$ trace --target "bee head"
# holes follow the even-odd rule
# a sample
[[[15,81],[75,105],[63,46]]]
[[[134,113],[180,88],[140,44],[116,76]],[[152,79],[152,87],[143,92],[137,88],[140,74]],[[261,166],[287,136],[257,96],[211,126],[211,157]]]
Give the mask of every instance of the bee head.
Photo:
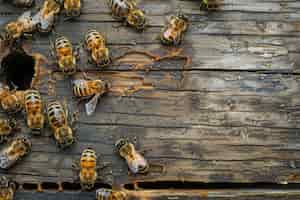
[[[134,27],[138,30],[143,30],[145,28],[146,24],[146,17],[143,11],[138,9],[134,9],[130,11],[127,17],[127,20],[128,24]]]
[[[6,85],[2,83],[0,83],[0,97],[1,99],[6,96],[8,95],[9,91],[9,87]]]
[[[108,48],[99,48],[97,49],[92,54],[93,60],[95,61],[97,65],[101,66],[105,66],[109,64],[110,62],[110,57]]]
[[[1,176],[0,179],[0,188],[5,188],[9,187],[9,181],[7,177],[5,176]]]
[[[8,123],[9,121],[9,125],[12,129],[16,128],[17,124],[17,121],[14,119],[13,118],[9,119]]]
[[[188,19],[185,15],[181,14],[176,15],[178,16],[173,16],[174,22],[174,24],[177,29],[186,30],[188,26]]]
[[[68,147],[74,143],[73,132],[71,128],[69,127],[63,126],[65,127],[59,127],[61,128],[57,129],[57,134],[58,134],[60,139],[59,144],[59,145],[61,148],[65,148]]]
[[[126,145],[130,144],[128,143],[130,142],[126,139],[122,139],[124,138],[120,139],[115,143],[115,147],[119,150]]]
[[[32,144],[31,142],[27,137],[23,136],[21,137],[20,137],[16,139],[16,143],[15,144],[16,148],[21,148],[21,146],[25,146],[26,150],[27,153],[31,148]]]
[[[97,189],[96,192],[96,199],[105,199],[109,197],[110,197],[110,196],[112,192],[112,191],[111,189],[103,188],[99,188],[101,189]]]
[[[1,100],[1,105],[4,111],[8,112],[9,113],[14,113],[20,111],[22,108],[22,106],[19,101],[15,98],[5,98]]]
[[[93,183],[81,183],[81,186],[83,190],[89,190],[93,189],[94,185]]]
[[[69,16],[72,17],[76,17],[80,16],[81,12],[80,9],[74,9],[66,13],[68,17]]]

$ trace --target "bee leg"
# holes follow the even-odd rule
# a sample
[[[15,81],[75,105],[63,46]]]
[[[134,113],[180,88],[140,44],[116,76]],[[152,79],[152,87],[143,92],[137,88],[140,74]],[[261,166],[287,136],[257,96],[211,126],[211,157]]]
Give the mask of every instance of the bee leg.
[[[82,52],[82,41],[75,50],[74,53],[74,55],[77,61],[80,59],[80,55]]]
[[[78,171],[76,170],[80,170],[79,163],[78,161],[74,161],[72,164],[72,169]]]
[[[88,64],[94,64],[94,63],[91,57],[89,57],[88,60]]]
[[[2,143],[6,140],[4,140],[4,136],[0,136],[0,143]]]
[[[85,80],[94,80],[92,78],[88,76],[86,72],[82,72],[82,74]]]
[[[97,165],[96,169],[98,170],[102,170],[110,166],[111,166],[113,165],[109,162],[107,163],[102,163],[99,165]],[[98,160],[98,162],[99,162],[99,161]]]

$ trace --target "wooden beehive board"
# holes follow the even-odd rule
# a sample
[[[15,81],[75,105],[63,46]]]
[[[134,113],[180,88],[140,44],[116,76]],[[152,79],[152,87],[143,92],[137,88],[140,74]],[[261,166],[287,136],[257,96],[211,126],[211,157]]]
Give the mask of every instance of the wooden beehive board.
[[[33,138],[33,152],[15,167],[7,172],[1,172],[21,182],[28,183],[53,182],[73,182],[77,177],[71,167],[73,161],[79,158],[80,152],[87,147],[95,148],[104,162],[112,162],[111,166],[104,174],[112,170],[113,175],[105,175],[98,181],[121,185],[137,181],[191,181],[213,183],[253,183],[257,182],[280,183],[299,183],[300,179],[299,131],[300,111],[299,63],[300,31],[300,1],[236,0],[224,0],[217,11],[208,13],[199,11],[199,1],[159,0],[140,0],[138,4],[145,9],[150,21],[150,27],[142,34],[125,27],[115,27],[121,24],[112,18],[104,0],[85,0],[82,16],[76,21],[59,22],[55,31],[68,37],[77,45],[82,41],[84,32],[90,28],[95,28],[104,34],[114,56],[119,56],[129,49],[148,50],[158,55],[164,55],[175,49],[162,47],[156,39],[164,23],[167,16],[180,9],[190,17],[191,25],[182,46],[182,54],[191,56],[192,64],[186,68],[181,60],[166,60],[152,64],[152,70],[145,71],[123,63],[109,67],[102,72],[91,71],[88,75],[109,80],[115,85],[136,86],[145,86],[144,90],[128,95],[109,94],[101,99],[95,114],[87,118],[81,106],[78,133],[79,141],[71,150],[59,151],[51,137]],[[114,152],[114,142],[121,137],[128,137],[136,142],[139,149],[151,149],[145,154],[151,163],[165,165],[165,172],[157,170],[145,176],[128,176],[126,165]],[[296,190],[287,195],[286,191],[275,190],[267,192],[259,190],[240,195],[239,191],[233,191],[229,194],[221,192],[215,199],[231,199],[230,195],[238,199],[288,199],[297,199],[300,191]],[[49,193],[39,194],[27,192],[20,192],[16,199],[40,199],[44,194],[49,199],[84,199],[94,199],[94,193],[82,193],[85,197],[72,193]],[[58,75],[56,86],[58,98],[68,97],[70,104],[74,105],[70,82]],[[17,17],[23,11],[1,3],[0,10],[0,26]],[[49,55],[49,36],[35,36],[31,42],[32,51]],[[149,61],[145,56],[133,55],[125,61],[131,63]],[[151,191],[148,195],[159,198],[161,191]],[[173,194],[185,199],[192,199],[193,195],[187,195]],[[80,67],[86,68],[86,59],[83,54]],[[141,191],[138,195],[142,196],[146,194]]]

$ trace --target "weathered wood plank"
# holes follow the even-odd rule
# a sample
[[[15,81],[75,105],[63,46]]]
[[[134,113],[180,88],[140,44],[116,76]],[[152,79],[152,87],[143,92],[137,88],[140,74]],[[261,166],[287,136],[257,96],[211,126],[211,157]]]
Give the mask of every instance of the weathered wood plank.
[[[270,1],[266,0],[262,1],[257,0],[253,1],[243,0],[244,1],[234,0],[221,0],[219,4],[218,12],[227,11],[238,11],[243,12],[248,14],[255,13],[297,13],[300,7],[298,1]],[[164,14],[174,12],[174,10],[182,9],[182,11],[192,14],[198,14],[200,11],[200,6],[198,1],[190,1],[170,0],[166,1],[156,0],[155,3],[142,0],[138,0],[140,7],[144,8],[148,14],[152,14],[163,13]],[[107,5],[106,0],[100,1],[84,0],[83,13],[99,13],[103,12],[109,13],[110,11]],[[13,7],[7,4],[2,4],[0,11],[4,13],[16,12],[16,8]],[[42,0],[38,0],[36,5],[41,5]]]
[[[212,199],[229,200],[233,198],[239,200],[263,200],[267,199],[278,200],[291,200],[296,199],[300,197],[298,190],[274,190],[270,189],[260,190],[251,190],[243,189],[238,191],[236,190],[212,190],[214,189],[206,190],[201,190],[155,190],[127,191],[128,197],[129,200],[144,199],[151,199],[155,200],[172,199],[184,200],[201,199]],[[47,198],[49,200],[59,199],[70,200],[82,200],[80,199],[90,200],[95,199],[95,192],[70,192],[60,193],[48,191],[44,193],[25,192],[21,191],[16,193],[16,199],[19,200],[35,200]]]

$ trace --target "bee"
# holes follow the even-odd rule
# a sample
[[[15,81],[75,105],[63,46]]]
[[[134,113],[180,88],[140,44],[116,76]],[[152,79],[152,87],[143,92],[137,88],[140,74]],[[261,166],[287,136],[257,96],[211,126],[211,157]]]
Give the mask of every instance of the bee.
[[[13,200],[14,198],[14,194],[16,190],[16,184],[8,180],[8,178],[4,176],[1,176],[0,179],[0,199],[3,200]]]
[[[76,57],[74,52],[73,51],[73,46],[70,41],[70,40],[65,37],[61,36],[62,37],[58,37],[55,41],[53,49],[55,50],[55,55],[59,69],[64,73],[68,75],[74,74],[76,71]]]
[[[25,109],[27,116],[27,124],[28,126],[31,130],[32,134],[36,135],[40,135],[42,130],[44,126],[44,121],[43,106],[41,97],[40,93],[36,90],[26,90],[24,95]]]
[[[88,148],[84,150],[81,155],[79,166],[78,168],[80,169],[79,176],[80,182],[82,189],[87,190],[89,190],[93,188],[98,176],[97,169],[97,157],[96,153],[93,149],[89,148]]]
[[[0,98],[1,106],[4,111],[11,114],[16,113],[24,109],[24,91],[11,91],[10,93],[6,93],[8,94],[2,98]]]
[[[50,33],[53,28],[55,23],[56,17],[56,16],[60,13],[61,7],[60,3],[56,0],[45,0],[43,5],[41,9],[34,17],[35,20],[33,21],[37,21],[37,30],[42,33]]]
[[[206,10],[210,11],[217,10],[219,8],[219,4],[221,4],[222,0],[202,0],[200,6],[200,10]]]
[[[69,17],[78,17],[81,13],[81,0],[64,0],[63,6],[66,12],[66,15]]]
[[[63,149],[72,145],[75,141],[73,133],[73,131],[69,125],[68,124],[68,116],[66,108],[58,101],[54,100],[48,103],[47,107],[47,111],[48,121],[54,133],[54,137],[59,147]]]
[[[85,104],[85,107],[87,115],[90,115],[95,111],[98,100],[100,96],[107,92],[109,88],[109,84],[101,80],[90,80],[78,79],[73,81],[73,92],[74,96],[78,97],[83,99],[92,97],[90,101],[89,99],[89,102]]]
[[[35,0],[12,0],[12,4],[17,7],[19,7],[28,8],[33,6],[35,2]]]
[[[9,146],[4,149],[3,150],[0,154],[0,168],[5,169],[7,169],[14,165],[15,163],[23,157],[30,152],[31,148],[32,145],[30,140],[27,138],[23,136],[21,137],[15,138]]]
[[[114,17],[121,19],[126,21],[128,25],[133,27],[138,30],[143,30],[146,26],[146,20],[145,13],[137,7],[135,0],[109,0],[109,5],[112,10],[112,13]]]
[[[2,83],[0,83],[0,103],[3,110],[8,113],[15,113],[22,110],[24,107],[24,91],[15,91],[17,90],[10,91],[9,87],[6,85]]]
[[[98,31],[94,30],[90,30],[86,33],[85,38],[85,43],[87,48],[91,55],[91,62],[95,63],[97,66],[102,67],[106,66],[111,63],[111,61],[108,48],[106,48],[105,39]]]
[[[32,12],[28,11],[24,13],[17,19],[18,20],[8,23],[5,27],[5,39],[8,40],[16,40],[22,37],[23,36],[27,36],[32,34],[36,29],[37,25],[37,21],[32,18],[31,13]]]
[[[161,34],[160,35],[160,39],[163,44],[168,45],[179,45],[181,42],[183,38],[184,33],[188,28],[188,18],[181,14],[180,14],[176,16],[171,16],[170,20],[169,20],[167,25],[164,28]]]
[[[133,144],[131,143],[126,139],[121,139],[117,141],[115,145],[121,157],[123,157],[126,161],[130,170],[133,174],[138,174],[147,173],[149,169],[149,165],[145,158],[138,152],[136,150]]]
[[[125,200],[127,199],[127,195],[124,191],[118,190],[114,190],[105,188],[101,188],[97,190],[96,191],[96,199],[99,200]]]
[[[0,118],[0,143],[2,143],[6,141],[7,141],[8,137],[9,136],[13,133],[16,128],[17,124],[17,123],[15,119],[8,119]]]

